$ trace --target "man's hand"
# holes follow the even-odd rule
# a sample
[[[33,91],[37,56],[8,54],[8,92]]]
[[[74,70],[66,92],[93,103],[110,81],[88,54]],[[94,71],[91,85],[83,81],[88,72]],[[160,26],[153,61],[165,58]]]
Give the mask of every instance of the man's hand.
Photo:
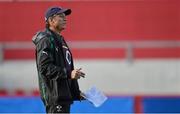
[[[80,79],[80,77],[83,77],[84,79],[85,75],[86,74],[81,71],[83,69],[81,68],[77,69],[74,69],[71,73],[71,79]]]
[[[85,100],[86,100],[86,95],[82,92],[80,92],[80,101]]]

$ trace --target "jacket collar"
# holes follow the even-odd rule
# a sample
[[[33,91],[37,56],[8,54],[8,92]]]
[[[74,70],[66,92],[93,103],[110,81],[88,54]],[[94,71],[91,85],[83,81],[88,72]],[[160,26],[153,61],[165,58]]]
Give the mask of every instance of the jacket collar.
[[[50,35],[57,37],[61,37],[63,36],[54,32],[48,28],[46,28],[46,32]]]

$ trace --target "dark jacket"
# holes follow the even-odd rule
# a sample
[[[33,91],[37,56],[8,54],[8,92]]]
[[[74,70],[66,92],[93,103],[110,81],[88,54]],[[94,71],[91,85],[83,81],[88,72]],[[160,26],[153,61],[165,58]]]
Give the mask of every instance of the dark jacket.
[[[48,105],[52,105],[68,103],[73,103],[74,100],[80,100],[80,92],[78,83],[76,79],[72,79],[68,76],[67,71],[65,64],[65,59],[63,55],[63,51],[61,43],[60,45],[55,42],[55,40],[57,40],[55,33],[54,33],[48,29],[46,29],[46,30],[42,32],[38,32],[33,38],[33,42],[36,46],[36,61],[38,73],[39,82],[40,94],[43,101],[46,106]],[[72,67],[74,70],[74,67],[72,63]],[[58,53],[56,49],[56,48],[58,48]]]

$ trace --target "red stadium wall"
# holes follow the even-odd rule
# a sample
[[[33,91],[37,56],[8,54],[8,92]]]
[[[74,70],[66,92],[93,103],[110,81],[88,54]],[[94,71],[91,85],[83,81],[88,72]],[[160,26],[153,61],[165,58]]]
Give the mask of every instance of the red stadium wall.
[[[53,6],[60,6],[67,7],[72,9],[72,15],[67,17],[68,21],[67,28],[63,33],[63,34],[67,40],[72,41],[121,41],[125,40],[130,41],[157,41],[161,41],[180,40],[180,0],[139,0],[137,1],[121,0],[119,1],[81,1],[43,2],[20,2],[16,1],[12,2],[0,2],[0,42],[26,41],[30,42],[32,37],[38,30],[42,30],[44,27],[44,13],[48,7]],[[73,54],[78,58],[125,58],[125,49],[110,49],[106,50],[100,49],[73,49]],[[180,48],[172,48],[152,49],[146,48],[148,49],[134,49],[134,56],[138,58],[160,58],[164,57],[169,58],[179,58]],[[9,59],[14,58],[34,58],[34,52],[31,50],[22,50],[22,52],[10,50],[5,50],[5,58]],[[22,54],[14,54],[18,52]]]
[[[118,1],[85,1],[53,2],[0,2],[0,41],[30,41],[33,34],[44,27],[44,13],[46,9],[50,6],[57,6],[57,5],[71,8],[73,12],[71,16],[68,17],[69,22],[68,23],[67,29],[64,34],[68,40],[179,40],[180,38],[180,1],[178,0],[143,0],[137,1],[122,0]]]

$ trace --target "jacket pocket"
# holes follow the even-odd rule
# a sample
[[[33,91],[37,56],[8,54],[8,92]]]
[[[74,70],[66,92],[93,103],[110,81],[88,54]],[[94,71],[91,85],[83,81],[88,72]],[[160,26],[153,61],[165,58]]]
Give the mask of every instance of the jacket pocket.
[[[68,84],[68,80],[67,79],[63,79],[57,78],[56,79],[52,79],[52,83],[53,87],[52,90],[53,88],[53,94],[52,92],[53,96],[57,99],[55,100],[71,100],[72,98],[70,88]]]

